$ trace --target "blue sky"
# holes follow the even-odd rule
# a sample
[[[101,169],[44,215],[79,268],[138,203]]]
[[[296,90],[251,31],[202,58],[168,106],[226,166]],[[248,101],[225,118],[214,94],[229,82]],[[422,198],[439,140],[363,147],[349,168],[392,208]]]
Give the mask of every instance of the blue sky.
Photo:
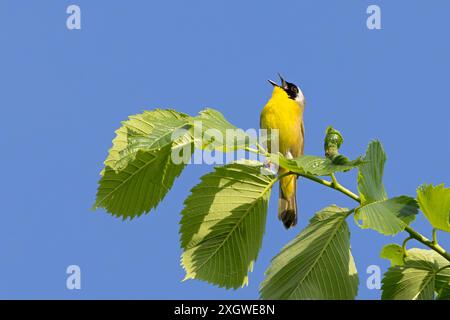
[[[206,106],[217,108],[234,124],[242,128],[258,127],[260,111],[272,92],[267,80],[279,72],[302,88],[307,100],[306,115],[306,154],[321,154],[324,129],[330,124],[341,130],[345,138],[342,152],[351,157],[362,154],[371,138],[381,140],[388,156],[385,172],[385,184],[389,195],[415,195],[415,189],[422,183],[449,183],[448,160],[450,156],[448,123],[450,116],[448,98],[450,5],[448,1],[258,1],[71,1],[23,1],[1,0],[0,5],[0,74],[2,123],[0,127],[0,146],[2,150],[0,248],[0,298],[191,298],[249,299],[258,297],[258,286],[272,257],[305,226],[313,213],[332,203],[347,207],[354,205],[343,196],[307,181],[300,181],[298,196],[300,215],[298,228],[286,231],[276,217],[276,191],[272,194],[263,246],[247,287],[235,291],[222,289],[197,281],[181,282],[185,274],[181,266],[178,227],[183,201],[201,175],[213,169],[206,165],[188,166],[157,210],[132,221],[123,222],[101,211],[91,211],[102,164],[118,126],[129,115],[157,107],[171,107],[193,115]],[[366,288],[367,266],[378,265],[385,271],[389,263],[378,257],[383,244],[402,240],[406,236],[385,237],[373,231],[361,230],[350,220],[353,252],[360,275],[359,298],[378,299],[381,291]],[[82,274],[82,290],[66,290],[66,267],[72,264],[80,265]],[[379,4],[382,12],[382,30],[367,30],[366,9],[369,4]],[[71,4],[80,5],[82,14],[82,30],[66,29],[66,8]],[[355,191],[355,173],[338,176],[342,183]],[[432,229],[420,216],[413,226],[428,236]],[[450,236],[440,235],[442,244],[450,248]]]

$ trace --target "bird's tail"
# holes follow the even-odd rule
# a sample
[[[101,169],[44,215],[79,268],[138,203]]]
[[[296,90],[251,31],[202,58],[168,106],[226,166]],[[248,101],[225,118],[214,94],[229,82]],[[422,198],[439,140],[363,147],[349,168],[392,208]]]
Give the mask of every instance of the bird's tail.
[[[290,175],[280,179],[279,187],[280,186],[279,190],[278,213],[278,217],[283,223],[286,229],[295,226],[297,223],[297,212],[296,193],[297,177],[294,175]],[[279,173],[279,174],[283,174],[285,172],[281,167]]]

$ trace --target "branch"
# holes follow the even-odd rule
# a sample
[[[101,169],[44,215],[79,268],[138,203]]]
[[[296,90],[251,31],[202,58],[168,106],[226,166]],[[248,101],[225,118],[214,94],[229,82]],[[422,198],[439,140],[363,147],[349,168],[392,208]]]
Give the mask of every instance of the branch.
[[[405,231],[409,233],[410,237],[411,237],[425,245],[433,250],[442,256],[447,260],[450,261],[450,254],[443,249],[439,244],[435,243],[416,231],[412,228],[409,226],[405,226]]]
[[[336,190],[344,194],[349,197],[358,202],[361,202],[360,198],[354,193],[336,182],[332,182],[322,179],[319,178],[313,175],[307,174],[298,174],[298,175],[328,187]]]
[[[406,226],[404,230],[408,233],[410,237],[425,245],[439,254],[447,260],[450,261],[450,254],[443,249],[440,245],[430,240],[409,226]],[[346,195],[361,204],[361,198],[355,194],[342,186],[338,183],[336,184],[332,182],[320,179],[316,177],[307,175],[300,175],[317,182],[328,187],[336,190]]]
[[[274,181],[276,181],[285,176],[293,174],[300,176],[340,192],[361,204],[361,200],[359,196],[354,193],[337,182],[337,181],[333,174],[331,177],[333,181],[324,180],[313,175],[304,173],[299,173],[287,172],[280,176]],[[428,247],[436,252],[450,262],[450,254],[436,242],[430,240],[409,226],[406,226],[404,230],[409,234],[409,237],[414,239]],[[260,150],[251,149],[247,148],[247,151],[253,152],[262,154]]]

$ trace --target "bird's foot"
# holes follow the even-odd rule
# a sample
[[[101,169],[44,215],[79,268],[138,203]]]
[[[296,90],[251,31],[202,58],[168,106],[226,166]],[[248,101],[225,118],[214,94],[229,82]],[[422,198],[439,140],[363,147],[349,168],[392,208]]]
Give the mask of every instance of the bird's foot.
[[[261,173],[267,175],[276,175],[278,170],[277,169],[276,165],[270,160],[266,159],[264,162],[262,167],[261,168]]]

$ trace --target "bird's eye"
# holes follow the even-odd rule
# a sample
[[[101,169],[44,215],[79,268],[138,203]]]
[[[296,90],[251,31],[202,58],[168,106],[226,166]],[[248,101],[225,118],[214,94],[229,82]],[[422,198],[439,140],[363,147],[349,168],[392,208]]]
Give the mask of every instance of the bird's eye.
[[[294,86],[292,89],[292,90],[294,93],[298,93],[298,88]]]

